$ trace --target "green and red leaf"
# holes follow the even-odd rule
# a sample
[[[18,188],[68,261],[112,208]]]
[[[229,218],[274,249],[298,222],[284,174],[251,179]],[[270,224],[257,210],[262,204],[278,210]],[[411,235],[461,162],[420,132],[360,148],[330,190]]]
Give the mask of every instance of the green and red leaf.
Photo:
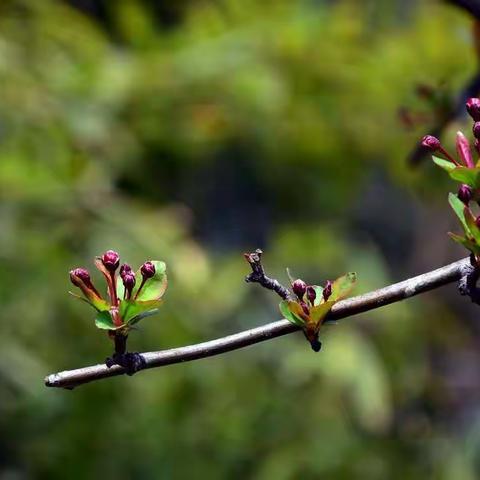
[[[289,300],[283,300],[279,305],[280,311],[284,318],[296,325],[302,327],[306,324],[302,317],[299,314],[299,308],[303,316],[304,314],[302,310],[301,311],[301,306],[296,302]]]
[[[355,272],[350,272],[336,279],[332,284],[332,292],[328,300],[328,301],[335,302],[344,298],[350,293],[354,286],[356,282],[357,277]]]
[[[310,310],[309,324],[310,323],[314,324],[315,328],[314,329],[317,334],[319,330],[324,319],[331,309],[336,302],[329,300],[328,301],[320,304],[320,305],[312,307]]]

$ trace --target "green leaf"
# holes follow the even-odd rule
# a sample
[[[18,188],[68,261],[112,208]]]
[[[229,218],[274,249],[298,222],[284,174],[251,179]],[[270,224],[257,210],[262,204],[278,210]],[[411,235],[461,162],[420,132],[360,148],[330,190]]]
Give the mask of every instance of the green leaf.
[[[166,264],[161,261],[152,261],[155,267],[156,271],[155,275],[146,282],[136,300],[139,301],[145,301],[160,300],[164,293],[167,287],[167,283]],[[132,295],[135,296],[141,284],[141,280],[142,278],[140,270],[136,274],[137,282],[137,286]]]
[[[480,245],[480,230],[476,224],[475,219],[475,218],[469,208],[465,206],[464,209],[464,217],[472,237],[477,245]]]
[[[119,307],[119,312],[122,319],[125,324],[130,324],[137,316],[141,315],[145,312],[155,309],[155,313],[158,308],[163,302],[162,300],[154,300],[145,302],[126,300],[121,300]]]
[[[335,303],[335,301],[328,300],[328,301],[321,304],[317,306],[312,307],[310,310],[310,319],[315,325],[315,331],[317,334],[323,320]]]
[[[94,308],[98,311],[98,310],[93,303],[86,298],[79,295],[71,291],[68,291],[69,294],[79,300],[86,303]]]
[[[465,204],[458,198],[456,194],[452,193],[449,193],[448,200],[450,205],[459,219],[466,234],[471,233],[465,219],[464,212]]]
[[[329,301],[335,302],[345,297],[349,294],[353,287],[356,281],[356,272],[350,272],[345,275],[340,277],[333,282],[332,287],[332,291]]]
[[[156,309],[148,310],[139,314],[134,317],[129,321],[129,325],[133,325],[137,323],[143,319],[144,318],[154,315],[158,313],[158,308],[154,308]]]
[[[455,180],[459,182],[464,183],[470,186],[475,189],[480,188],[480,168],[478,167],[473,168],[469,168],[461,166],[462,167],[457,167],[449,172],[450,177]]]
[[[125,288],[123,284],[123,282],[120,276],[118,274],[116,277],[116,291],[118,299],[121,300],[124,298],[125,294]],[[136,282],[138,282],[138,276],[136,279]]]
[[[301,308],[296,302],[291,301],[287,300],[283,300],[279,305],[280,311],[284,318],[296,325],[302,327],[305,325],[305,322],[292,311],[297,309],[295,305]]]
[[[314,303],[314,306],[317,306],[322,302],[323,298],[323,292],[324,288],[320,286],[314,285],[313,285],[316,295]]]
[[[455,164],[450,161],[434,156],[432,156],[434,163],[440,167],[448,172],[450,172],[456,168]]]
[[[115,330],[122,327],[117,327],[114,323],[109,311],[102,311],[97,314],[97,315],[95,319],[95,324],[97,328],[105,330]]]
[[[480,246],[479,246],[474,242],[466,238],[451,232],[448,232],[448,235],[456,242],[460,244],[470,251],[476,255],[480,255]]]

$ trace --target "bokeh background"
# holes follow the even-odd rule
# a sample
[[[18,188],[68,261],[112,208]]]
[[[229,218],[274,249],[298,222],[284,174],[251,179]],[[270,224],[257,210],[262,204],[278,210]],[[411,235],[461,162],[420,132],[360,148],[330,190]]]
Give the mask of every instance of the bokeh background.
[[[475,479],[480,471],[480,313],[451,286],[325,327],[322,352],[314,355],[300,333],[209,359],[96,382],[71,391],[44,388],[44,375],[100,362],[112,351],[111,341],[94,327],[92,310],[69,296],[68,270],[78,265],[93,269],[92,257],[114,247],[133,266],[153,257],[167,261],[170,283],[161,315],[146,319],[129,339],[132,350],[150,351],[203,341],[280,319],[277,296],[243,280],[249,269],[241,253],[263,247],[267,271],[286,283],[285,267],[313,284],[353,270],[360,276],[356,293],[365,292],[462,258],[467,253],[448,239],[446,232],[458,228],[445,198],[456,186],[427,160],[413,169],[406,159],[420,137],[431,128],[478,67],[470,16],[439,0],[294,1],[222,0],[157,1],[137,0],[1,0],[0,9],[0,479],[318,479]],[[448,125],[443,142],[451,147],[456,129],[470,127],[462,116]]]

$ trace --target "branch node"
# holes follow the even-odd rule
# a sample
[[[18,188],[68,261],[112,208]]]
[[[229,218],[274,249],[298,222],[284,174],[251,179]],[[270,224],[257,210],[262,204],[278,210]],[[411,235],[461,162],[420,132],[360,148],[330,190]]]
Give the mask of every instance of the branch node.
[[[471,301],[476,304],[480,306],[480,288],[476,286],[480,276],[480,268],[473,255],[470,255],[470,264],[465,264],[461,269],[461,277],[458,283],[458,288],[459,292],[462,296],[466,296],[470,297]]]
[[[147,364],[143,356],[137,352],[126,352],[126,345],[128,336],[115,331],[114,335],[115,351],[111,357],[106,358],[105,364],[109,369],[115,365],[119,365],[125,369],[125,373],[130,376],[142,369],[146,368]]]

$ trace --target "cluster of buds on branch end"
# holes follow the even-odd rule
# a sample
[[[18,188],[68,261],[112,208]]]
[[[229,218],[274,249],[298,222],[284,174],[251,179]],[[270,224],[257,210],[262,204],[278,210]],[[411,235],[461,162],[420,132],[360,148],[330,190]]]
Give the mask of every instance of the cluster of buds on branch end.
[[[333,282],[327,281],[324,287],[316,285],[309,285],[301,279],[291,280],[291,287],[293,294],[292,298],[288,298],[282,301],[279,306],[283,316],[292,323],[302,328],[307,339],[310,343],[312,348],[317,353],[321,347],[321,343],[319,340],[319,332],[322,324],[327,314],[335,303],[349,294],[356,281],[356,273],[349,273]]]
[[[98,328],[108,331],[111,336],[115,333],[127,336],[131,327],[142,319],[155,313],[162,302],[162,298],[167,287],[166,264],[161,261],[148,261],[143,264],[136,273],[132,269],[126,262],[120,266],[120,258],[118,253],[113,250],[109,250],[95,259],[95,265],[104,276],[107,286],[107,295],[105,299],[93,284],[89,272],[83,268],[76,268],[70,272],[70,278],[72,283],[82,291],[83,297],[72,293],[72,295],[85,301],[95,308],[97,312],[95,323]],[[139,286],[136,278],[142,278]]]
[[[480,98],[470,98],[466,103],[466,109],[473,121],[472,133],[475,139],[473,152],[468,140],[462,132],[458,132],[456,138],[456,144],[457,158],[448,153],[438,138],[428,135],[423,138],[421,143],[423,147],[440,156],[433,155],[433,162],[446,171],[452,179],[458,181],[460,185],[456,195],[449,194],[449,203],[461,222],[465,236],[450,233],[450,237],[471,251],[478,264],[480,259],[480,216],[474,213],[471,206],[472,202],[480,202],[480,162],[478,158],[480,154]]]

